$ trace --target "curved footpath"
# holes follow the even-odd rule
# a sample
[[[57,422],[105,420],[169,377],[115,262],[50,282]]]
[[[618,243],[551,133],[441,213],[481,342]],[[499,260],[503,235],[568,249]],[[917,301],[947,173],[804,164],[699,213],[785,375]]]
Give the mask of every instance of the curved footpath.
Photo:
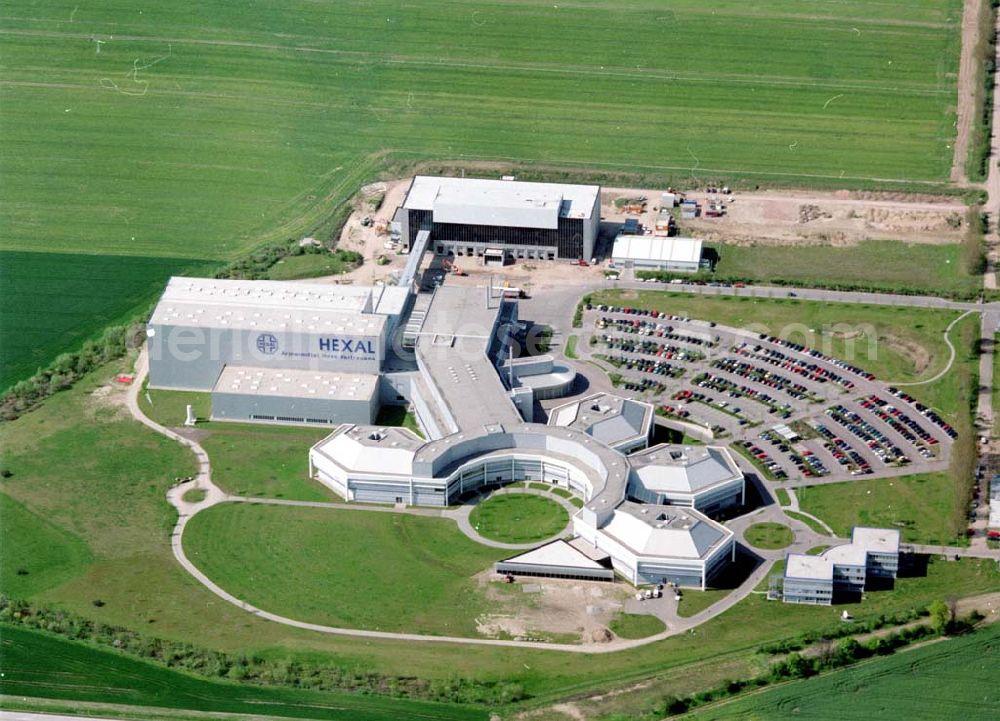
[[[194,480],[176,485],[167,492],[167,499],[178,511],[178,520],[171,536],[171,547],[174,557],[184,570],[215,595],[241,609],[264,619],[296,628],[328,634],[362,638],[505,647],[590,654],[612,653],[640,647],[686,632],[724,612],[749,595],[770,570],[774,559],[765,559],[743,584],[718,602],[690,618],[673,618],[664,632],[641,639],[618,639],[605,643],[587,643],[573,644],[442,636],[374,631],[329,626],[305,622],[268,612],[238,598],[219,586],[198,569],[185,554],[182,539],[187,524],[194,515],[207,508],[225,502],[262,503],[277,505],[297,505],[328,508],[335,510],[361,510],[443,516],[448,512],[429,509],[411,509],[399,510],[382,507],[361,507],[357,505],[254,498],[229,495],[212,482],[210,461],[206,452],[198,443],[167,428],[147,417],[139,407],[138,397],[148,374],[148,355],[144,346],[136,362],[134,380],[126,395],[126,405],[133,418],[154,431],[191,449],[198,461],[198,470]],[[206,491],[206,498],[196,503],[184,500],[184,494],[194,489]],[[539,544],[518,545],[513,548],[530,548]]]
[[[950,339],[950,332],[956,324],[976,311],[968,310],[949,323],[943,334],[943,339],[949,350],[950,355],[947,363],[941,371],[932,377],[924,380],[907,382],[895,382],[885,381],[887,385],[899,387],[912,387],[930,384],[936,382],[947,374],[952,368],[956,355],[956,350]]]

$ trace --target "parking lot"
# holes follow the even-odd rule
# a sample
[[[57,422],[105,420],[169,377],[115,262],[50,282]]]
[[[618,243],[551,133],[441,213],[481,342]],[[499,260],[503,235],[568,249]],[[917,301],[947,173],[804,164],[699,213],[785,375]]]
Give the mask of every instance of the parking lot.
[[[905,392],[884,385],[865,370],[796,343],[696,319],[637,308],[593,305],[584,308],[584,331],[577,352],[605,367],[618,392],[652,402],[662,420],[693,437],[729,446],[766,479],[790,485],[941,470],[946,466],[954,430],[936,413]]]

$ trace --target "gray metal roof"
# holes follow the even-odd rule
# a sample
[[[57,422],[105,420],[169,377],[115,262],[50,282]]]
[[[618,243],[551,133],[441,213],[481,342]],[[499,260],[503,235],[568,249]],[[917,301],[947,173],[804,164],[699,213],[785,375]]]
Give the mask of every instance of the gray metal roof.
[[[376,392],[378,385],[378,376],[374,374],[365,374],[296,369],[261,367],[225,366],[211,392],[216,393],[289,397],[323,400],[369,400]]]
[[[386,323],[386,315],[372,311],[385,297],[387,311],[398,312],[400,298],[398,292],[385,295],[382,288],[271,281],[252,281],[172,277],[169,282],[149,321],[150,325],[256,330],[380,334]]]
[[[460,429],[473,431],[492,424],[517,425],[523,421],[509,397],[508,392],[487,354],[489,346],[494,337],[501,310],[499,301],[487,302],[487,289],[445,285],[436,290],[421,328],[416,346],[416,353],[420,362],[429,372],[423,375],[424,381],[435,388]]]
[[[709,557],[718,546],[732,537],[733,532],[694,509],[682,507],[640,504],[626,500],[616,508],[610,522],[601,528],[602,532],[615,539],[639,555],[656,558],[678,558],[703,560]]]
[[[681,446],[661,444],[629,456],[634,475],[648,491],[662,492],[697,493],[742,478],[742,473],[727,449],[714,446]]]
[[[550,412],[549,425],[574,428],[587,433],[601,442],[615,447],[633,442],[648,435],[653,421],[654,410],[650,404],[616,395],[602,392],[556,407]]]

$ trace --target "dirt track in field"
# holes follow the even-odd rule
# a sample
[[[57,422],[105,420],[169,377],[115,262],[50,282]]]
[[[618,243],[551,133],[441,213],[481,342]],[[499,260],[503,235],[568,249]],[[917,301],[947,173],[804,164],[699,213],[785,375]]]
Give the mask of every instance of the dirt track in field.
[[[679,220],[680,235],[733,244],[814,245],[852,246],[867,240],[900,240],[913,243],[947,244],[961,242],[965,232],[966,205],[956,199],[926,195],[861,191],[761,191],[712,196],[699,190],[685,192],[686,198],[698,200],[703,214],[695,220]],[[646,227],[654,227],[660,198],[660,190],[608,188],[602,192],[602,215],[606,220],[619,222],[628,217],[635,217]],[[625,197],[644,197],[647,202],[644,213],[627,215],[615,209],[614,200]],[[704,217],[704,207],[713,198],[725,205],[725,215],[717,218]]]
[[[956,111],[956,138],[954,146],[953,162],[950,177],[952,181],[963,185],[968,183],[965,168],[968,155],[970,134],[974,118],[975,48],[978,34],[977,29],[978,10],[981,0],[965,0],[962,21],[961,48]]]

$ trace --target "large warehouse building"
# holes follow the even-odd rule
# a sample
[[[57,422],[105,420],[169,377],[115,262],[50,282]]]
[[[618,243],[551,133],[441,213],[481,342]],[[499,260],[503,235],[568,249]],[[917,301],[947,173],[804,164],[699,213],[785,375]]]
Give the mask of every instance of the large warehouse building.
[[[578,185],[430,176],[418,176],[413,179],[403,203],[394,216],[394,229],[407,247],[413,247],[420,231],[430,231],[430,248],[439,255],[487,257],[500,250],[505,259],[589,259],[593,256],[600,226],[600,187],[595,185]]]
[[[170,280],[147,326],[150,367],[150,388],[212,392],[213,418],[223,420],[321,425],[349,422],[374,423],[382,394],[380,377],[392,335],[412,298],[406,288],[362,287],[266,281],[226,280],[176,277]]]

